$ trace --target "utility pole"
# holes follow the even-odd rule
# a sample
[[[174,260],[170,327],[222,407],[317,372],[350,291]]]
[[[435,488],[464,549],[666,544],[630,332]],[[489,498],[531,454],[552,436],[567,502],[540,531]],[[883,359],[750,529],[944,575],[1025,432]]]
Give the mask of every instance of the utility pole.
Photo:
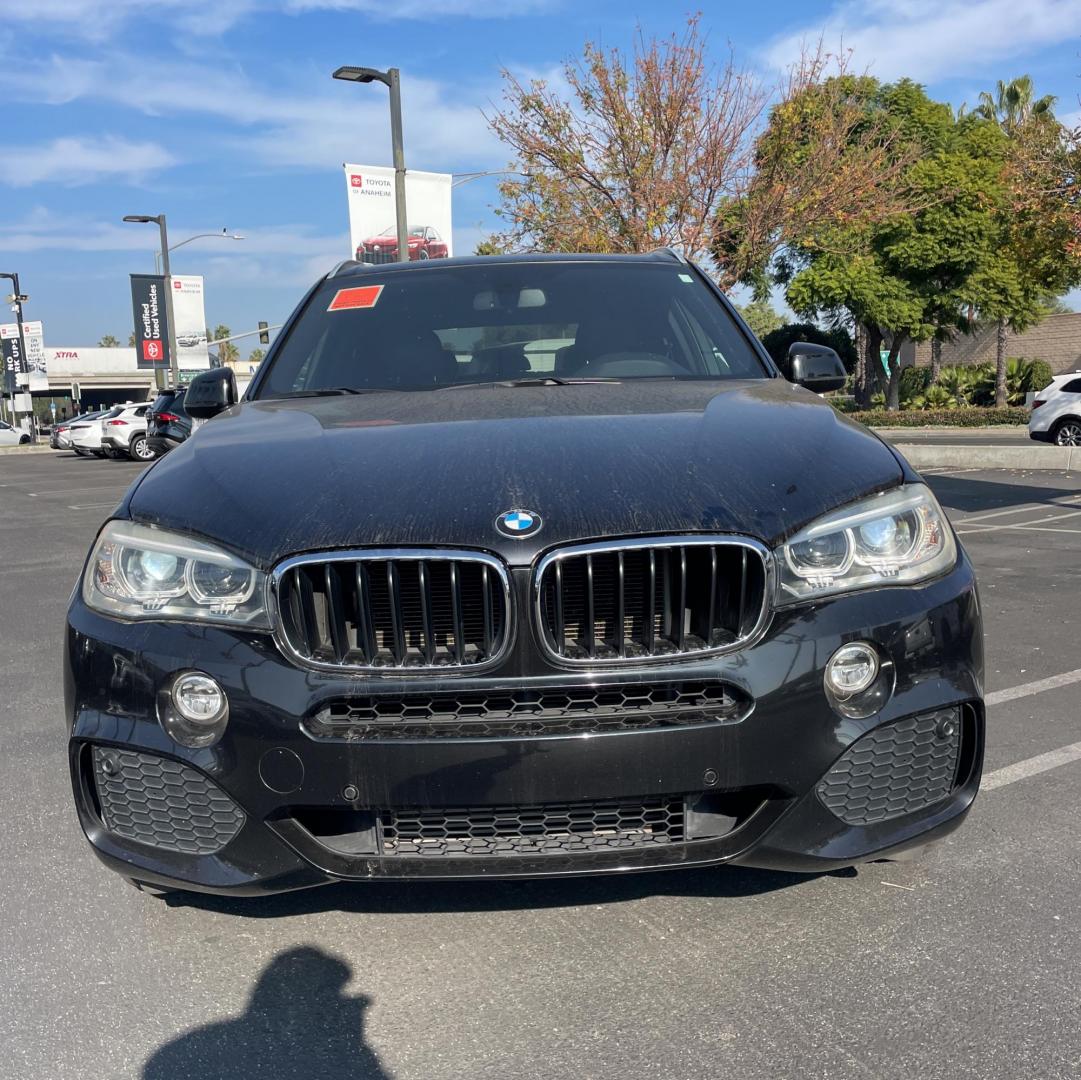
[[[333,74],[333,78],[367,84],[376,81],[384,83],[389,90],[393,160],[395,172],[395,194],[398,261],[409,262],[408,235],[408,225],[405,188],[406,172],[404,152],[399,68],[390,68],[385,71],[371,68],[344,66],[338,68]]]

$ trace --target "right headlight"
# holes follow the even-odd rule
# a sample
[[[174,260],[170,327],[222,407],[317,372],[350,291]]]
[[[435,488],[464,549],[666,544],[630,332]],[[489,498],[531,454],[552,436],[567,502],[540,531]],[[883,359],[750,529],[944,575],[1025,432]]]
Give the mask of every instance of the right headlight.
[[[952,531],[934,495],[924,484],[909,484],[861,501],[819,519],[779,547],[777,561],[780,605],[873,586],[914,584],[943,573],[955,564],[957,553]]]
[[[129,619],[155,619],[168,618],[199,622],[214,622],[265,629],[272,628],[265,601],[266,575],[236,556],[212,544],[188,536],[127,521],[113,520],[104,527],[94,546],[83,579],[83,597],[88,606],[106,614]]]

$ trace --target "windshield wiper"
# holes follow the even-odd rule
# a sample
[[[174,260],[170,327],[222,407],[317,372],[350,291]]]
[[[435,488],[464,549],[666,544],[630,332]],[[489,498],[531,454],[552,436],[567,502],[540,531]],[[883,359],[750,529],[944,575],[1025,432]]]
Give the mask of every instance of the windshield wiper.
[[[343,395],[359,395],[394,392],[388,388],[368,388],[334,387],[332,388],[325,388],[296,391],[283,395],[287,398],[309,397]]]
[[[439,390],[454,390],[483,387],[496,387],[500,386],[510,388],[548,386],[565,386],[596,383],[610,383],[623,381],[616,378],[565,378],[553,375],[531,377],[502,379],[486,381],[470,381],[452,384],[435,388]]]

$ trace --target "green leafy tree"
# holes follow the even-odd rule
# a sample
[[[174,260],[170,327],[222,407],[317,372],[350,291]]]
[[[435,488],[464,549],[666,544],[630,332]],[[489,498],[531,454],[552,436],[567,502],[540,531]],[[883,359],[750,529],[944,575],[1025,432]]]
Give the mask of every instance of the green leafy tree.
[[[739,313],[757,337],[762,340],[773,331],[777,330],[785,324],[785,319],[772,306],[768,300],[763,298],[752,300],[749,304],[738,307]]]
[[[999,81],[995,96],[983,92],[975,112],[1007,138],[1003,172],[1003,195],[998,204],[998,228],[994,256],[977,280],[974,300],[983,318],[995,320],[996,332],[995,404],[1004,407],[1010,396],[1007,350],[1009,329],[1019,333],[1046,316],[1048,303],[1081,280],[1076,213],[1059,187],[1063,170],[1068,171],[1071,136],[1053,116],[1054,97],[1035,97],[1031,78],[1026,75],[1006,83]]]
[[[762,343],[778,367],[785,373],[789,372],[788,350],[794,342],[806,342],[828,346],[837,352],[849,373],[854,370],[856,363],[856,353],[851,337],[844,328],[825,330],[811,323],[790,323],[781,326],[761,337]]]
[[[262,362],[265,356],[265,350],[259,346],[251,350],[248,357],[249,363],[257,365]]]
[[[135,347],[136,341],[134,330],[129,336],[128,343],[128,347]]]
[[[120,341],[114,336],[110,334],[102,337],[98,343],[98,347],[103,348],[113,348],[120,347]],[[133,339],[130,344],[134,345]]]

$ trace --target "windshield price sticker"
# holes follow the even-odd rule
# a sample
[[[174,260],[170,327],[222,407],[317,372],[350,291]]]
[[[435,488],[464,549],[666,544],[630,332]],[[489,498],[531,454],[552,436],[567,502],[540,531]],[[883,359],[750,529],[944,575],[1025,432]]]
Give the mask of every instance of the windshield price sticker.
[[[378,300],[384,287],[382,284],[341,289],[336,293],[327,310],[331,312],[344,310],[365,309],[374,307]]]

